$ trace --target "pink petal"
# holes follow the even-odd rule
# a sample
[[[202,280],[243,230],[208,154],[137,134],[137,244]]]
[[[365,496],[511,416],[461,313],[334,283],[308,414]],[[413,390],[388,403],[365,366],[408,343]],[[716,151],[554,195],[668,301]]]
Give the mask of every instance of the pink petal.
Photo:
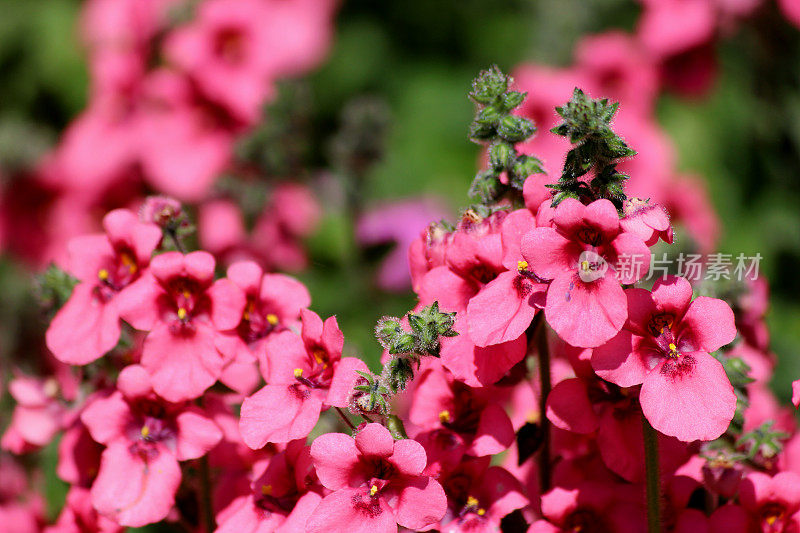
[[[211,312],[211,319],[217,329],[221,331],[233,329],[239,325],[246,302],[244,292],[235,284],[231,281],[226,279],[219,279],[206,291],[212,301]]]
[[[240,432],[246,445],[253,449],[260,449],[269,442],[282,443],[307,436],[318,421],[323,400],[316,394],[306,394],[292,385],[267,385],[245,400],[241,407]]]
[[[56,314],[46,332],[46,342],[49,349],[60,361],[70,364],[84,365],[96,360],[114,347],[119,340],[120,332],[119,316],[114,300],[104,303],[95,293],[96,283],[78,283],[67,303]]]
[[[582,226],[587,207],[577,200],[572,198],[567,198],[557,205],[554,211],[553,218],[554,224],[567,233],[572,233]]]
[[[181,479],[180,467],[174,457],[161,447],[156,457],[146,462],[129,451],[127,441],[119,440],[111,444],[103,453],[99,474],[92,487],[91,492],[93,505],[99,512],[114,517],[122,526],[137,527],[164,520],[174,504],[174,497]]]
[[[523,237],[521,248],[522,255],[528,263],[533,272],[542,279],[553,279],[563,272],[576,268],[578,258],[581,252],[580,246],[568,240],[554,229],[546,227],[537,227]]]
[[[681,322],[681,329],[688,335],[689,341],[693,346],[695,350],[700,350],[712,352],[733,341],[736,335],[736,329],[733,312],[727,303],[719,299],[701,296],[691,303]]]
[[[596,347],[608,341],[618,333],[624,324],[627,317],[627,300],[623,290],[613,276],[608,275],[588,283],[583,282],[575,272],[559,276],[551,282],[547,295],[545,314],[548,323],[562,339],[571,345],[579,347]]]
[[[606,199],[601,199],[593,202],[586,206],[583,216],[583,220],[589,225],[599,230],[603,235],[612,236],[619,232],[619,217],[617,211],[612,202]]]
[[[521,245],[523,237],[536,226],[535,220],[531,212],[527,209],[519,209],[512,212],[503,220],[501,228],[501,237],[503,252],[503,266],[509,270],[517,270],[519,261],[523,259],[521,249]]]
[[[120,373],[117,379],[117,388],[126,398],[134,398],[146,396],[152,391],[152,387],[150,375],[144,367],[138,364],[136,365],[130,365],[124,368]]]
[[[324,326],[320,317],[314,312],[308,309],[302,309],[300,312],[302,323],[302,336],[305,342],[313,342],[321,344]]]
[[[438,523],[443,517],[447,509],[447,498],[441,485],[436,481],[427,477],[417,477],[410,481],[400,493],[398,502],[396,506],[396,519],[398,525],[414,530],[418,530],[430,525]]]
[[[100,443],[107,444],[119,437],[124,436],[126,427],[131,420],[131,410],[119,391],[116,391],[106,398],[99,398],[88,404],[81,414],[81,420],[88,430],[94,440]]]
[[[630,284],[634,283],[646,275],[650,267],[651,259],[651,254],[649,249],[645,243],[636,235],[629,233],[622,233],[617,236],[611,244],[618,262],[617,267],[617,275],[621,283],[626,284]]]
[[[614,337],[606,343],[595,348],[592,353],[591,360],[592,367],[599,377],[623,387],[629,387],[642,383],[650,370],[645,359],[641,357],[639,353],[635,351],[634,338],[629,330],[623,329]]]
[[[403,439],[395,442],[393,452],[388,461],[393,464],[401,474],[411,476],[416,476],[420,475],[427,465],[427,456],[425,450],[421,444],[411,439]]]
[[[515,270],[505,272],[489,283],[475,296],[470,301],[467,308],[470,338],[477,346],[484,347],[514,340],[524,333],[530,324],[537,310],[530,302],[536,292],[544,293],[545,287],[521,275]]]
[[[800,407],[800,379],[792,382],[792,402],[795,407]]]
[[[106,235],[98,234],[75,237],[67,243],[69,259],[69,272],[83,282],[97,282],[99,269],[106,268],[114,259],[115,253]]]
[[[298,335],[290,331],[283,331],[269,336],[265,344],[265,351],[269,364],[269,374],[267,382],[271,384],[290,384],[295,383],[294,368],[300,368],[304,370],[309,370],[308,356],[304,343]]]
[[[715,439],[725,432],[733,416],[736,406],[736,396],[721,364],[707,353],[699,352],[685,353],[676,361],[666,358],[648,375],[642,386],[640,397],[643,412],[654,428],[667,435],[671,435],[685,442],[700,440],[706,441]]]
[[[140,222],[138,216],[133,212],[127,209],[115,209],[105,215],[102,223],[110,241],[116,244],[126,244],[132,248],[139,265],[148,265],[151,255],[162,239],[162,230],[154,224]]]
[[[692,288],[689,282],[684,278],[676,276],[668,276],[665,278],[660,278],[654,283],[652,291],[652,298],[655,304],[664,312],[671,314],[675,317],[676,321],[680,321],[690,304],[692,299]]]
[[[546,411],[547,417],[555,426],[565,430],[583,434],[590,433],[596,430],[598,426],[598,419],[594,412],[585,386],[581,380],[576,378],[572,378],[561,381],[553,388],[548,397]]]
[[[353,389],[354,383],[359,376],[355,371],[369,372],[366,364],[360,359],[353,357],[344,357],[336,365],[329,389],[327,398],[325,403],[330,406],[341,407],[347,407],[349,396]]]
[[[279,316],[285,319],[298,317],[301,309],[306,308],[311,304],[311,296],[304,284],[292,277],[282,274],[265,274],[261,286],[260,297],[262,301],[266,302],[275,307],[280,311]]]
[[[186,254],[183,258],[183,270],[186,276],[197,281],[202,285],[210,285],[214,278],[215,261],[214,256],[207,252],[203,251],[197,251]]]
[[[159,323],[145,339],[141,363],[151,374],[153,387],[157,394],[169,401],[176,402],[197,398],[209,387],[215,383],[221,372],[223,364],[223,358],[216,349],[214,331],[207,327],[196,323],[194,333],[172,332],[167,324]]]
[[[310,452],[317,475],[322,485],[329,489],[334,490],[350,486],[352,482],[364,481],[360,478],[354,476],[360,455],[353,438],[341,433],[327,433],[316,438],[312,444]]]
[[[151,331],[160,318],[157,299],[165,292],[150,272],[146,272],[137,280],[117,294],[114,301],[119,313],[119,317],[129,323],[133,328],[143,331]]]
[[[323,499],[310,516],[305,526],[305,533],[397,533],[397,525],[393,512],[382,497],[374,498],[369,496],[368,489],[363,488],[355,489],[344,488],[331,493]]]
[[[625,289],[628,308],[628,319],[625,327],[639,336],[646,336],[650,335],[647,328],[653,315],[659,312],[651,292],[640,288]],[[660,280],[655,282],[658,284]]]
[[[252,261],[241,261],[232,264],[227,271],[227,278],[234,283],[248,295],[257,295],[262,283],[263,269],[256,263]]]
[[[389,431],[383,425],[376,423],[369,423],[355,435],[355,443],[360,452],[365,455],[388,457],[392,455],[395,442]]]
[[[299,498],[284,522],[275,530],[275,533],[292,533],[300,531],[304,531],[308,519],[322,500],[321,496],[315,492],[307,492]],[[244,533],[240,531],[231,533]]]
[[[481,413],[476,435],[468,451],[469,454],[477,456],[493,455],[506,450],[513,444],[515,437],[513,426],[504,409],[498,404],[494,403],[490,403]]]
[[[527,350],[527,338],[521,334],[517,339],[500,344],[484,347],[474,347],[471,360],[468,356],[470,352],[462,353],[460,357],[468,364],[472,363],[474,369],[470,369],[471,373],[464,375],[473,382],[472,386],[487,386],[497,382],[516,364],[524,358]],[[453,367],[452,359],[448,358],[446,366],[461,380],[463,374],[457,374]]]
[[[180,413],[176,418],[178,432],[177,437],[176,458],[180,461],[199,458],[216,446],[222,438],[222,431],[214,422],[199,412],[199,409],[190,408]]]

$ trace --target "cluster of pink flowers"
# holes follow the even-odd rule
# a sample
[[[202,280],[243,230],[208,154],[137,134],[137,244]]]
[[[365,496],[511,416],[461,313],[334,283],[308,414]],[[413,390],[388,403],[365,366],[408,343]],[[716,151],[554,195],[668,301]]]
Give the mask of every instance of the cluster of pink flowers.
[[[332,20],[338,3],[334,0],[210,0],[189,3],[182,0],[88,0],[83,8],[80,33],[88,54],[90,81],[88,107],[68,125],[59,142],[31,174],[13,179],[0,194],[7,231],[3,245],[39,266],[54,260],[63,266],[66,259],[65,243],[72,237],[97,230],[100,215],[115,207],[137,208],[147,194],[163,194],[199,206],[201,237],[213,251],[258,260],[268,268],[299,269],[305,265],[305,256],[297,241],[314,227],[318,208],[308,189],[300,184],[277,185],[251,231],[246,226],[238,207],[231,208],[215,184],[221,176],[243,174],[234,156],[234,143],[264,122],[264,106],[275,98],[277,81],[307,72],[325,57],[333,34]],[[294,213],[272,207],[287,204],[288,199],[302,211]],[[224,223],[207,224],[208,217],[224,217]]]

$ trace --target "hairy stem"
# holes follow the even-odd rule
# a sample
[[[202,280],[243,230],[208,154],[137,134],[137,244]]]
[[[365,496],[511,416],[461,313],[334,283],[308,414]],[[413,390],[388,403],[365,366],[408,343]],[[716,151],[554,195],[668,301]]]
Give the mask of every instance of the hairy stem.
[[[547,326],[542,313],[540,313],[540,320],[537,333],[538,337],[539,368],[540,384],[540,401],[539,408],[542,439],[538,460],[541,494],[545,493],[551,489],[551,475],[550,460],[551,456],[550,435],[550,423],[546,415],[546,402],[552,387],[551,382],[549,349],[547,341]]]
[[[661,504],[657,434],[656,430],[652,427],[647,419],[642,414],[642,420],[646,473],[646,488],[648,516],[648,533],[661,533]]]
[[[336,411],[345,423],[352,431],[356,431],[356,426],[354,425],[340,407],[335,407]]]

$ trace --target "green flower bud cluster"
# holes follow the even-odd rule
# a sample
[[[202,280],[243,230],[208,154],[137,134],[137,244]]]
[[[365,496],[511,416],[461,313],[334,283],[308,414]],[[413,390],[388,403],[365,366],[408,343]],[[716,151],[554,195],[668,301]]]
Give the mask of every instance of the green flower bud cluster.
[[[537,129],[529,119],[512,114],[512,111],[524,101],[526,93],[508,90],[510,79],[496,65],[482,72],[473,82],[470,97],[478,106],[475,117],[470,126],[470,139],[475,142],[488,145],[489,168],[479,171],[475,177],[469,193],[475,200],[485,204],[495,203],[509,192],[515,191],[521,193],[525,179],[532,174],[544,172],[539,159],[518,153],[514,144],[524,141],[533,135]],[[507,179],[502,179],[503,173]]]
[[[627,198],[624,191],[624,183],[629,177],[615,169],[621,158],[631,157],[636,154],[611,128],[611,123],[619,107],[619,103],[609,103],[608,99],[590,99],[580,88],[575,88],[571,99],[563,106],[555,107],[563,122],[551,129],[551,133],[568,138],[574,146],[567,154],[562,174],[557,184],[549,185],[554,191],[553,207],[567,198],[596,200],[602,198],[609,199],[621,210],[623,201]],[[594,176],[589,182],[578,179],[591,172]]]
[[[36,283],[36,296],[40,305],[50,313],[54,313],[60,309],[67,301],[70,297],[74,288],[80,281],[54,264],[50,264],[44,272],[37,276]]]

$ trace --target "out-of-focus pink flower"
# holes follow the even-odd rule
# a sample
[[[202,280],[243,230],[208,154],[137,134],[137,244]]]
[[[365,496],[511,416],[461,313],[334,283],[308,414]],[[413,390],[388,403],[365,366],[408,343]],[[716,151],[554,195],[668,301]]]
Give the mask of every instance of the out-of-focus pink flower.
[[[780,8],[787,20],[799,28],[800,28],[800,4],[795,0],[778,0],[778,4]]]
[[[422,474],[427,462],[425,451],[419,443],[409,439],[395,441],[385,427],[375,423],[364,426],[354,437],[339,433],[329,433],[316,438],[311,447],[311,457],[321,483],[332,492],[321,501],[306,523],[306,533],[334,532],[391,533],[396,531],[398,525],[411,529],[421,529],[437,524],[446,511],[447,503],[444,491],[438,482]]]
[[[44,533],[74,533],[82,531],[91,531],[97,533],[117,533],[122,532],[124,528],[111,519],[101,514],[93,507],[89,489],[78,486],[72,486],[67,494],[65,504],[55,524],[44,529]]]
[[[17,403],[14,409],[10,424],[3,435],[0,444],[2,448],[18,454],[42,447],[48,444],[62,427],[66,411],[57,398],[58,386],[55,380],[51,378],[47,379],[20,376],[11,381],[9,385],[9,391]]]
[[[720,234],[719,221],[708,195],[708,191],[702,181],[696,177],[690,176],[676,176],[670,183],[668,190],[668,197],[661,202],[672,216],[674,221],[684,226],[701,253],[709,253],[714,250]]]
[[[407,255],[409,247],[427,225],[433,220],[438,220],[444,217],[446,212],[435,200],[409,200],[377,206],[364,214],[358,222],[356,236],[362,245],[393,244],[394,248],[385,259],[378,273],[377,282],[382,289],[393,291],[405,291],[410,285]]]
[[[760,472],[751,472],[740,484],[739,499],[742,507],[749,512],[751,527],[755,530],[770,532],[788,532],[800,528],[800,480],[800,476],[792,472],[782,472],[772,477]]]
[[[172,507],[181,476],[178,461],[200,458],[217,444],[222,436],[221,431],[199,408],[185,403],[173,404],[158,398],[153,391],[150,377],[144,368],[138,365],[130,365],[120,373],[116,390],[106,397],[96,399],[85,408],[80,417],[93,439],[108,446],[102,455],[100,470],[91,490],[91,500],[97,510],[123,526],[138,527],[164,519]]]

